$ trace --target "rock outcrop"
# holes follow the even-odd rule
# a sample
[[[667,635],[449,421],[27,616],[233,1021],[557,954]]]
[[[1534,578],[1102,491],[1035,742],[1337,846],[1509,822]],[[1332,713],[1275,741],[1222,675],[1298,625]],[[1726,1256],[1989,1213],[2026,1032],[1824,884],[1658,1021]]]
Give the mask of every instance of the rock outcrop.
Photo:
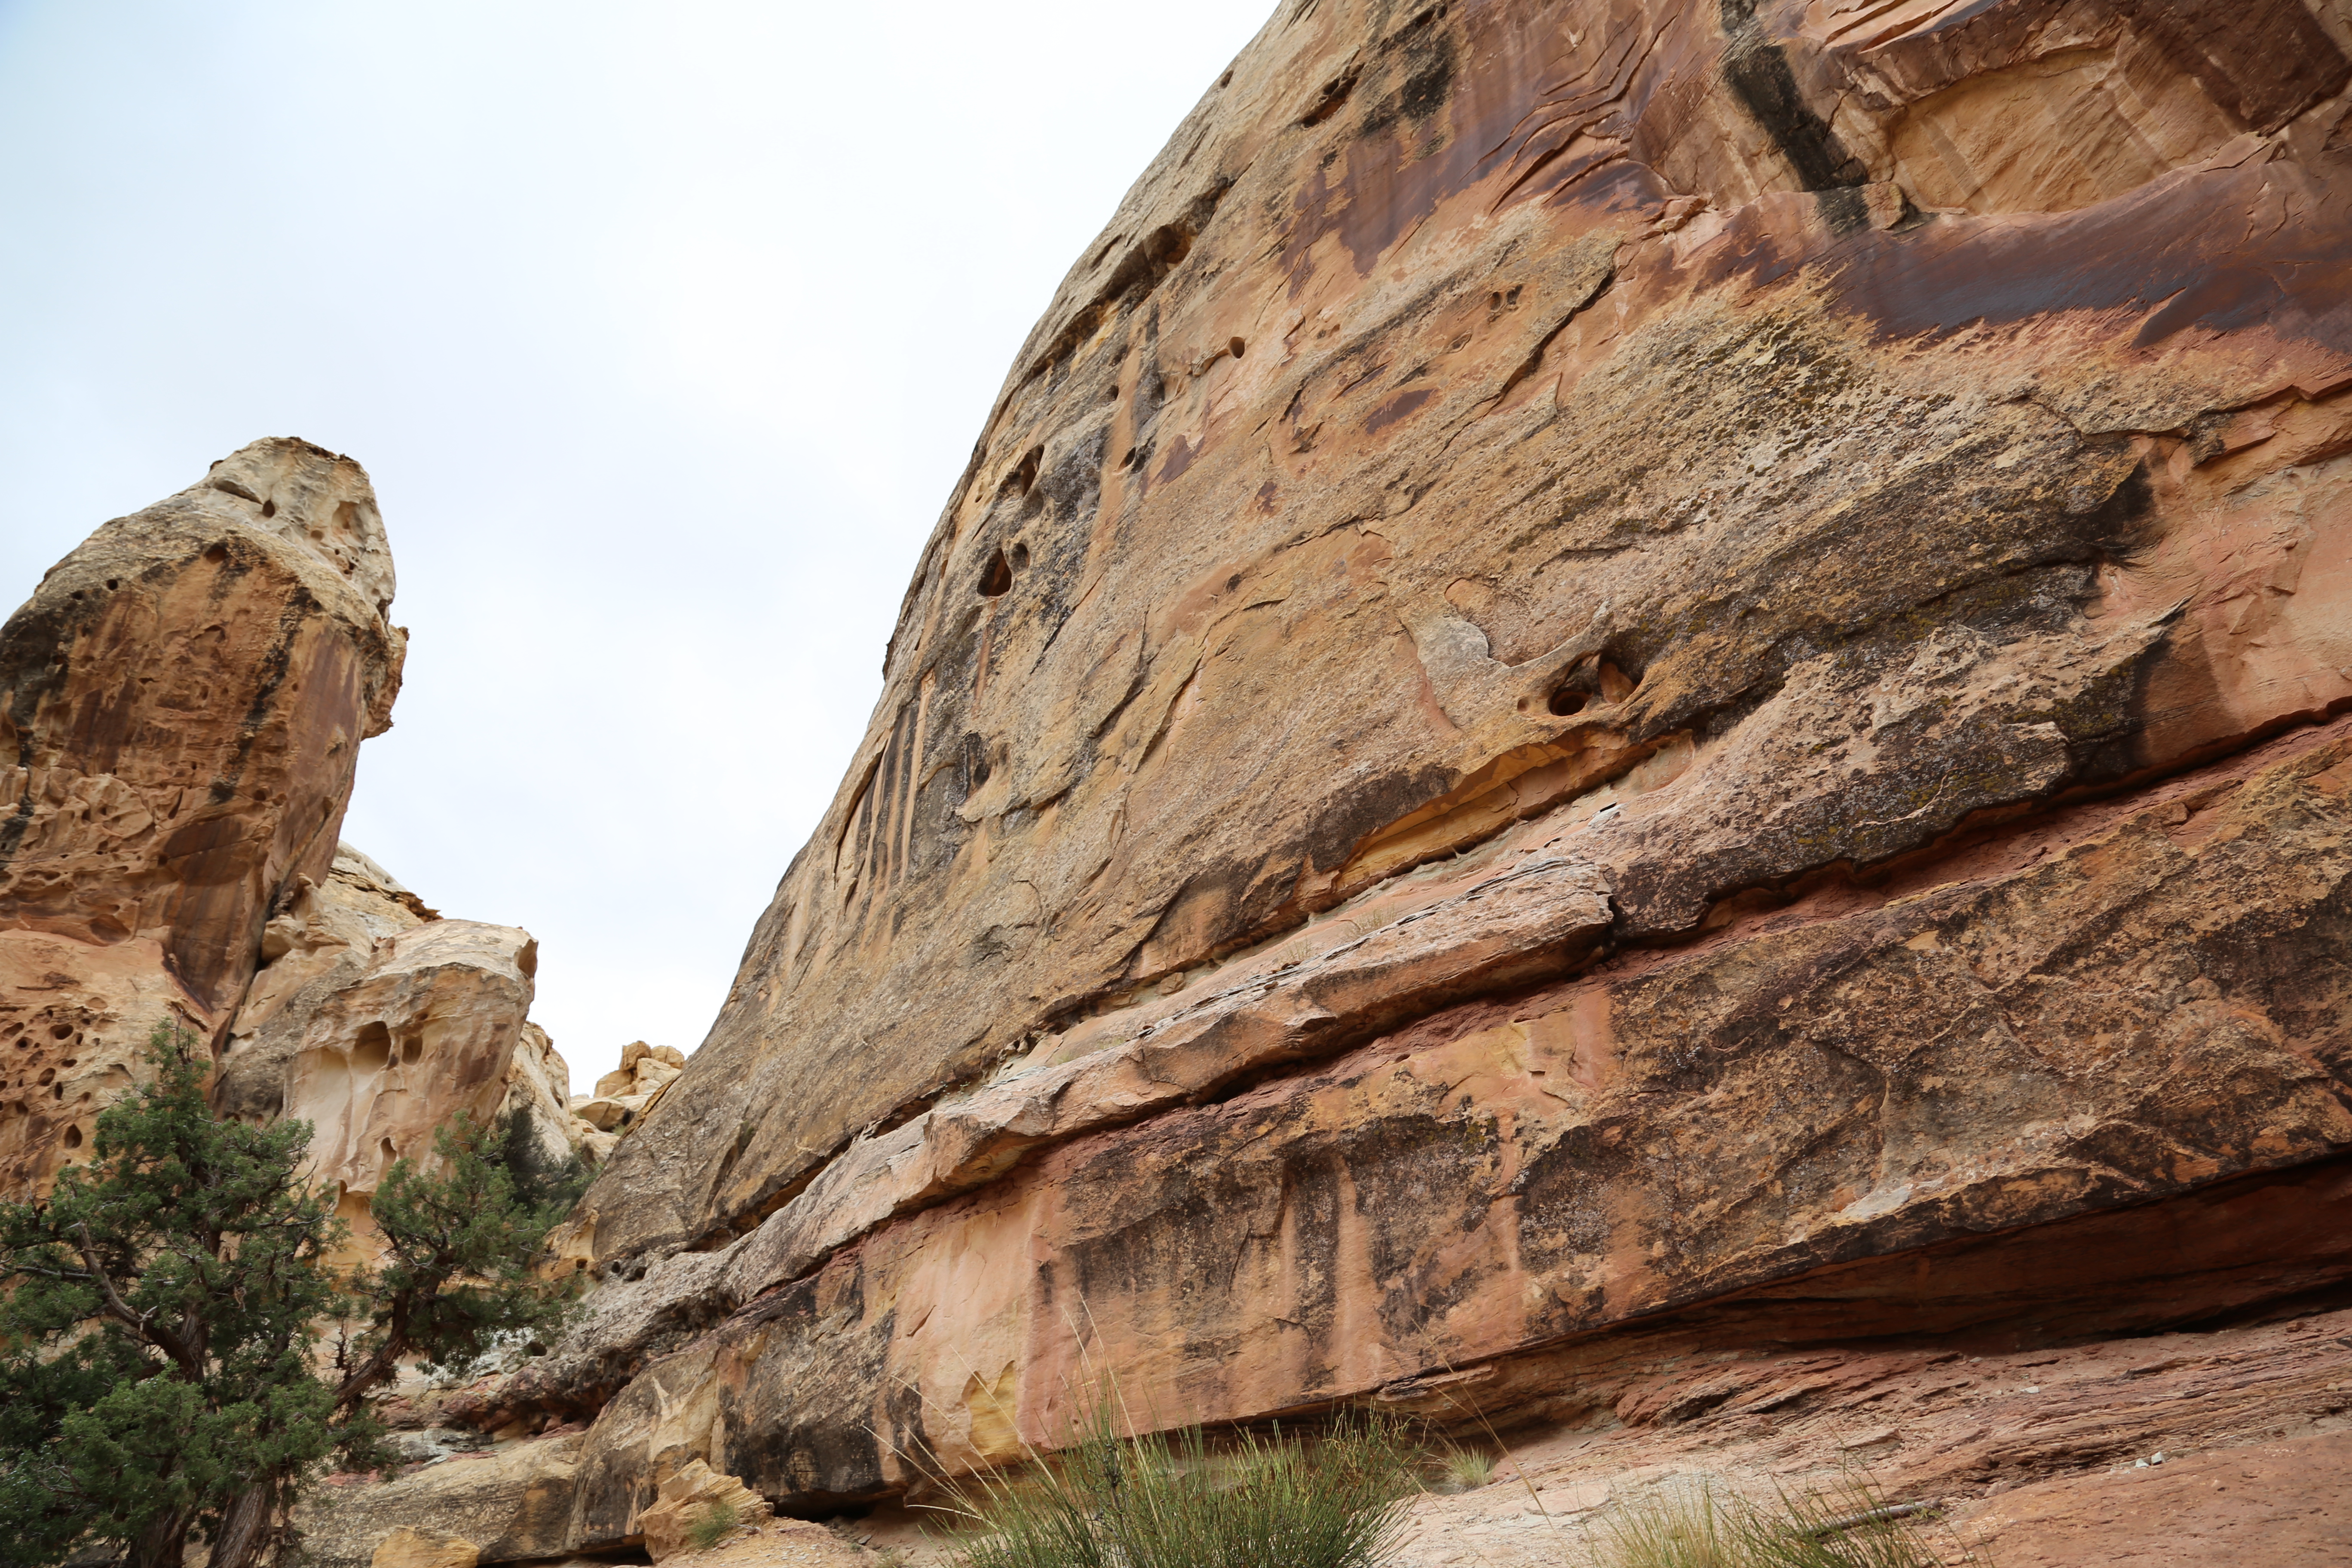
[[[320,1176],[340,1184],[342,1216],[364,1236],[371,1196],[394,1160],[429,1155],[436,1131],[463,1114],[481,1124],[521,1114],[540,1169],[552,1172],[598,1133],[569,1112],[568,1068],[541,1028],[528,1021],[537,963],[537,942],[521,929],[440,917],[364,855],[344,844],[323,886],[301,885],[264,931],[265,963],[234,1023],[213,1091],[217,1109],[257,1123],[293,1115],[312,1124],[311,1154]]]
[[[1168,1420],[1246,1421],[1365,1399],[1447,1420],[1601,1433],[1715,1409],[1705,1367],[1765,1347],[2081,1343],[2269,1312],[2352,1282],[2338,1211],[2352,1118],[2352,16],[2303,0],[2156,6],[2111,0],[1555,0],[1531,5],[1286,0],[1124,201],[1024,345],[906,596],[873,729],[756,931],[710,1039],[622,1140],[575,1220],[601,1287],[572,1337],[488,1398],[489,1420],[593,1418],[585,1433],[535,1439],[572,1500],[556,1552],[623,1545],[667,1479],[701,1462],[804,1514],[903,1495],[933,1466],[983,1467],[1054,1442],[1095,1367]],[[2101,1462],[2055,1443],[2003,1481]]]
[[[204,1035],[221,1062],[213,1090],[221,1111],[259,1123],[291,1114],[312,1121],[320,1173],[341,1184],[346,1216],[364,1227],[367,1198],[394,1157],[429,1154],[434,1131],[456,1114],[526,1116],[540,1159],[551,1169],[600,1135],[569,1115],[568,1071],[543,1033],[528,1022],[537,945],[520,929],[444,919],[339,836],[362,740],[388,727],[406,635],[386,621],[394,576],[382,521],[360,465],[298,440],[259,441],[215,465],[203,484],[101,529],[50,573],[0,635],[0,1191],[39,1191],[85,1143],[97,1111],[144,1075],[143,1050],[153,1025],[175,1017]]]
[[[667,1087],[683,1073],[687,1058],[674,1047],[653,1047],[641,1040],[624,1047],[619,1068],[598,1079],[593,1095],[577,1098],[570,1103],[571,1113],[600,1132],[610,1134],[613,1141],[650,1110]]]
[[[220,461],[199,485],[101,529],[47,574],[32,599],[0,628],[0,1191],[40,1190],[88,1137],[95,1112],[139,1077],[151,1028],[174,1016],[218,1043],[259,964],[269,916],[298,886],[328,879],[362,738],[384,730],[399,681],[405,634],[385,619],[394,586],[392,562],[368,478],[356,463],[298,440],[265,440]]]

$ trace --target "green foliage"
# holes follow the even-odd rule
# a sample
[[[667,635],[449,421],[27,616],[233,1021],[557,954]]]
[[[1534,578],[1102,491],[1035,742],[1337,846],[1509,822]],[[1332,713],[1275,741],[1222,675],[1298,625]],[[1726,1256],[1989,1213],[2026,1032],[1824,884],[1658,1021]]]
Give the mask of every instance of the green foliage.
[[[717,1545],[737,1528],[741,1520],[734,1502],[722,1499],[706,1501],[688,1527],[687,1533],[688,1540],[697,1550],[708,1550]]]
[[[1605,1522],[1603,1561],[1612,1568],[1749,1568],[1750,1560],[1741,1553],[1738,1510],[1709,1489],[1702,1487],[1661,1493],[1614,1512]]]
[[[520,1108],[507,1114],[499,1128],[499,1159],[509,1173],[517,1204],[533,1214],[552,1212],[557,1221],[568,1213],[593,1179],[593,1173],[576,1149],[568,1150],[561,1162],[551,1163],[535,1134],[529,1112]]]
[[[176,1563],[190,1531],[257,1550],[301,1483],[340,1441],[332,1393],[311,1372],[320,1323],[340,1306],[323,1261],[342,1235],[329,1199],[299,1176],[310,1128],[298,1121],[257,1129],[212,1118],[195,1036],[165,1024],[150,1039],[157,1077],[99,1115],[91,1163],[65,1170],[47,1203],[0,1205],[0,1563],[54,1563],[82,1544],[128,1544],[133,1563]]]
[[[1723,1496],[1705,1486],[1662,1493],[1615,1512],[1604,1524],[1601,1560],[1610,1568],[1924,1568],[1978,1561],[1955,1541],[1939,1552],[1924,1532],[1933,1510],[1915,1505],[1890,1504],[1859,1475],[1850,1475],[1826,1489],[1794,1495],[1782,1493],[1771,1506]]]
[[[505,1159],[508,1135],[462,1115],[436,1131],[436,1171],[428,1175],[404,1157],[395,1161],[373,1196],[371,1212],[387,1254],[380,1269],[354,1276],[352,1291],[364,1301],[370,1328],[337,1352],[352,1398],[391,1375],[400,1359],[414,1355],[427,1371],[464,1368],[491,1348],[497,1335],[522,1331],[552,1331],[570,1302],[566,1288],[533,1277],[546,1235],[569,1207],[569,1200],[540,1191],[536,1207],[517,1195],[515,1174]]]
[[[313,1188],[302,1176],[310,1127],[294,1121],[258,1129],[213,1117],[204,1091],[208,1065],[193,1033],[165,1024],[150,1039],[154,1078],[99,1114],[91,1163],[66,1170],[46,1202],[0,1204],[0,1568],[35,1568],[93,1548],[121,1547],[130,1568],[177,1568],[193,1533],[208,1542],[212,1568],[246,1568],[291,1543],[286,1519],[300,1489],[337,1453],[347,1466],[378,1461],[362,1398],[410,1357],[449,1365],[477,1357],[497,1334],[551,1327],[565,1304],[562,1291],[530,1275],[546,1234],[568,1203],[561,1179],[520,1196],[499,1138],[467,1120],[438,1133],[433,1173],[397,1161],[373,1203],[387,1252],[382,1269],[336,1280],[328,1259],[347,1236],[334,1215],[334,1188]],[[366,1325],[335,1349],[332,1378],[321,1375],[321,1325],[336,1318]]]
[[[985,1476],[950,1487],[950,1506],[969,1532],[954,1552],[960,1568],[1371,1568],[1386,1557],[1403,1521],[1418,1454],[1397,1424],[1376,1417],[1345,1418],[1311,1446],[1297,1439],[1243,1434],[1233,1447],[1213,1453],[1202,1428],[1135,1438],[1116,1436],[1105,1403],[1088,1429],[1059,1456],[1022,1476]]]

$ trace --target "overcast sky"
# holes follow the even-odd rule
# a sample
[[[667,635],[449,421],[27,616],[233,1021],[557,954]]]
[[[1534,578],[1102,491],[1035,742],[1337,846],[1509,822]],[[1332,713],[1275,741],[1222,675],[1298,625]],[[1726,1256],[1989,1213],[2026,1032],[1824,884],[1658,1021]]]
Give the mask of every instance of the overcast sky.
[[[715,1016],[757,915],[831,796],[878,693],[880,657],[908,574],[1019,342],[1130,183],[1271,10],[1271,0],[1009,0],[992,5],[661,3],[0,0],[0,614],[97,525],[197,481],[210,461],[260,436],[298,435],[359,458],[373,476],[400,573],[394,617],[414,636],[394,731],[366,743],[345,835],[446,914],[527,926],[541,940],[537,1009],[584,1090],[634,1037],[693,1049]]]

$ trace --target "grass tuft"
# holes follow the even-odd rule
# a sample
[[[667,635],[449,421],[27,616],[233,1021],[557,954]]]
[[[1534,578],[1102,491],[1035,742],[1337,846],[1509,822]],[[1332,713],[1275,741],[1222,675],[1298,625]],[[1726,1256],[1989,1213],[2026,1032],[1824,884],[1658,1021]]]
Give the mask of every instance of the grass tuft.
[[[1890,1502],[1861,1478],[1851,1476],[1827,1489],[1796,1495],[1783,1493],[1770,1505],[1722,1495],[1706,1484],[1660,1494],[1618,1510],[1603,1521],[1598,1556],[1608,1568],[1927,1568],[1982,1561],[1955,1540],[1940,1553],[1924,1533],[1937,1512],[1931,1505]]]
[[[1399,1424],[1378,1416],[1345,1417],[1311,1444],[1281,1435],[1242,1434],[1232,1446],[1213,1450],[1202,1428],[1129,1438],[1116,1436],[1106,1403],[1084,1434],[1057,1456],[1017,1476],[985,1475],[949,1485],[950,1509],[963,1529],[951,1554],[959,1568],[1373,1568],[1386,1557],[1403,1524],[1418,1454]]]
[[[1711,1488],[1702,1486],[1661,1493],[1616,1511],[1604,1521],[1602,1556],[1611,1568],[1749,1568],[1755,1560],[1742,1553],[1740,1521],[1736,1506],[1718,1497]]]
[[[719,1499],[705,1502],[687,1527],[688,1539],[697,1551],[708,1551],[723,1541],[740,1524],[740,1515],[735,1504],[730,1500]]]
[[[1493,1480],[1497,1465],[1496,1456],[1484,1448],[1454,1447],[1447,1449],[1440,1458],[1439,1464],[1446,1480],[1458,1489],[1468,1490],[1482,1488]]]

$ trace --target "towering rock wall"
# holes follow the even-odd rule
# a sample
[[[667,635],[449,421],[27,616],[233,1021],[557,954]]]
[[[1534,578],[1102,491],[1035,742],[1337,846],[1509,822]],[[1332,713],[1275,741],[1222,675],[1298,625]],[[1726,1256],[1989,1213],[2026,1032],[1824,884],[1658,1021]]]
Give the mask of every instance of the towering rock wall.
[[[2352,1279],[2338,1212],[2351,1145],[2352,530],[2352,21],[2338,4],[2106,0],[1286,0],[1088,247],[1021,353],[906,597],[875,722],[823,825],[786,873],[709,1042],[616,1152],[577,1217],[604,1283],[572,1342],[507,1384],[495,1419],[594,1419],[544,1444],[530,1515],[492,1555],[539,1556],[629,1541],[663,1478],[698,1459],[806,1512],[919,1485],[910,1458],[982,1466],[1053,1441],[1093,1368],[1117,1368],[1131,1407],[1225,1422],[1373,1398],[1447,1416],[1635,1423],[1709,1411],[1692,1358],[1870,1335],[2136,1333]]]

